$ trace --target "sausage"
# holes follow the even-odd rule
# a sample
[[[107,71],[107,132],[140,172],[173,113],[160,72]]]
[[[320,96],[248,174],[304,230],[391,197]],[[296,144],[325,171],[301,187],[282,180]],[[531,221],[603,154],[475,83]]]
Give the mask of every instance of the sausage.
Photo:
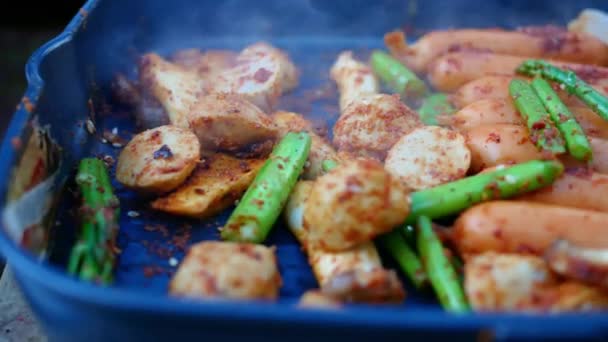
[[[483,99],[505,99],[510,98],[508,87],[511,80],[515,78],[520,79],[525,79],[527,78],[516,76],[504,76],[495,75],[491,76],[484,76],[468,82],[457,89],[450,97],[450,102],[457,108],[463,108],[468,105]],[[555,85],[553,88],[558,94],[563,102],[568,105],[583,105],[574,95],[569,94]]]
[[[443,124],[448,125],[457,130],[465,131],[477,126],[483,125],[502,124],[511,124],[524,125],[525,121],[523,120],[510,99],[485,99],[470,104],[451,116],[443,116],[437,119]],[[570,106],[569,108],[587,135],[602,138],[608,138],[608,122],[603,119],[587,107],[577,106]]]
[[[467,145],[471,153],[471,171],[476,172],[486,168],[501,164],[514,164],[536,159],[543,159],[543,155],[530,140],[527,128],[523,126],[508,124],[496,124],[494,125],[485,125],[475,127],[466,132],[466,139]]]
[[[590,172],[574,172],[571,170],[565,173],[550,186],[528,194],[518,197],[522,200],[537,202],[590,210],[594,210],[608,212],[608,179],[608,175]]]
[[[464,84],[480,77],[491,75],[500,75],[513,76],[520,65],[529,58],[517,56],[497,54],[486,52],[470,51],[448,53],[434,60],[429,66],[428,75],[430,83],[436,88],[441,91],[454,91]],[[598,90],[603,91],[607,85],[608,75],[608,68],[579,64],[550,61],[558,67],[570,69],[576,73],[579,77],[595,86]]]
[[[399,40],[404,39],[404,34],[392,32],[385,35],[385,43],[393,54],[410,68],[420,73],[425,71],[430,61],[447,52],[466,50],[481,50],[504,54],[534,58],[548,58],[586,64],[605,65],[608,61],[608,47],[595,37],[582,33],[569,32],[564,28],[552,26],[523,28],[517,31],[507,31],[492,29],[463,29],[439,31],[433,31],[418,39],[414,44],[407,46]]]
[[[560,156],[560,159],[564,164],[567,168],[574,168],[589,167],[593,171],[608,174],[608,139],[604,139],[593,137],[588,137],[589,142],[591,146],[593,155],[593,159],[587,165],[575,159],[568,155],[564,155]]]
[[[608,248],[608,213],[523,201],[492,201],[475,206],[465,211],[454,223],[454,242],[461,254],[465,255],[479,253],[488,251],[541,254],[558,238],[563,238],[583,247],[600,248]]]

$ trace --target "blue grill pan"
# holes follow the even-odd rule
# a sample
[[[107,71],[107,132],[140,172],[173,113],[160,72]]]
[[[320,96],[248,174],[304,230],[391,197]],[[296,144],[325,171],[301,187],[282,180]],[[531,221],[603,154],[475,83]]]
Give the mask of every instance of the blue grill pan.
[[[116,155],[119,150],[88,134],[82,124],[91,114],[96,117],[98,131],[117,129],[126,138],[136,130],[129,113],[112,102],[109,89],[115,72],[133,75],[136,55],[152,50],[165,55],[184,47],[241,49],[246,44],[263,39],[287,50],[303,72],[300,87],[281,101],[280,109],[297,111],[327,122],[330,128],[337,115],[337,95],[309,99],[313,89],[334,87],[328,79],[328,69],[339,51],[350,48],[363,58],[374,48],[382,48],[382,34],[400,27],[415,36],[429,29],[453,27],[511,27],[530,24],[564,24],[584,8],[608,8],[606,1],[459,1],[267,0],[250,1],[140,0],[88,0],[61,34],[38,49],[31,57],[25,69],[29,85],[13,117],[0,150],[0,204],[4,209],[0,242],[0,250],[14,270],[17,281],[51,341],[140,341],[237,339],[309,341],[314,340],[411,340],[602,340],[608,337],[608,313],[546,315],[500,314],[451,315],[442,311],[431,295],[409,290],[405,305],[399,307],[352,305],[334,312],[295,308],[298,297],[306,290],[317,285],[298,244],[285,227],[277,224],[267,243],[276,246],[284,284],[278,303],[236,303],[222,300],[197,302],[168,298],[167,285],[174,267],[169,266],[167,256],[153,251],[169,250],[181,261],[184,247],[204,239],[218,239],[217,228],[226,220],[227,212],[209,221],[181,220],[146,210],[146,203],[118,184],[114,184],[121,201],[121,229],[118,242],[121,251],[115,284],[109,287],[94,286],[69,277],[64,270],[75,227],[70,210],[74,203],[66,190],[79,158],[92,155]],[[188,240],[184,246],[170,242],[175,237]],[[134,219],[127,215],[132,209],[142,214]],[[166,226],[167,232],[153,228],[153,224]]]

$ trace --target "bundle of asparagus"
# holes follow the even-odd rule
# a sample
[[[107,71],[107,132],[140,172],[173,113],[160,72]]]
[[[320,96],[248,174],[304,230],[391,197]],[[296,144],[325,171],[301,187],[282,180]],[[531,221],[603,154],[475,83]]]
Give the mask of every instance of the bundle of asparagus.
[[[83,201],[81,209],[81,228],[78,240],[72,250],[67,271],[83,280],[108,284],[113,281],[113,273],[116,256],[115,238],[118,230],[119,202],[113,191],[109,175],[104,162],[96,158],[85,158],[80,162],[76,179]]]

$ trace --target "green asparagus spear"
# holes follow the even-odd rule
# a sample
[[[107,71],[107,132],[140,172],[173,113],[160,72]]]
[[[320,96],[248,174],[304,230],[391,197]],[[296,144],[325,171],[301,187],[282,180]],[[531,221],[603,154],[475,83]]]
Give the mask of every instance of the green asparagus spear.
[[[322,165],[322,169],[324,172],[328,172],[332,169],[338,166],[337,162],[333,160],[327,159],[329,160],[323,160]]]
[[[519,73],[531,76],[539,75],[544,78],[558,83],[571,94],[576,96],[586,104],[597,114],[608,121],[608,98],[604,96],[588,84],[582,80],[573,72],[560,69],[543,60],[526,60],[517,70]]]
[[[371,66],[374,72],[383,82],[387,83],[391,90],[400,94],[407,98],[418,98],[425,95],[428,91],[428,90],[424,82],[418,78],[416,74],[410,70],[400,62],[388,54],[381,51],[374,51],[371,56]]]
[[[543,150],[549,151],[555,154],[565,153],[566,151],[564,142],[559,132],[553,125],[550,117],[546,109],[532,87],[528,82],[518,79],[513,79],[509,85],[509,92],[514,101],[515,105],[527,123],[530,134],[531,140],[536,143],[537,147]]]
[[[222,229],[221,234],[222,239],[232,241],[260,243],[264,241],[282,210],[307,160],[311,144],[311,139],[307,132],[290,132],[276,145],[270,156],[261,169]]]
[[[106,284],[112,282],[112,274],[115,258],[114,248],[116,235],[118,229],[119,203],[113,192],[110,179],[105,164],[97,158],[85,158],[80,162],[76,180],[83,198],[81,235],[79,240],[73,248],[68,265],[68,273],[78,275],[81,279],[89,281],[96,281]]]
[[[425,216],[419,216],[418,221],[417,248],[422,258],[425,269],[442,306],[447,310],[453,312],[464,312],[470,310],[457,274],[450,261],[444,253],[444,250],[440,240],[436,235],[432,228],[431,220]]]
[[[575,158],[582,161],[589,161],[592,157],[592,150],[588,140],[581,127],[570,111],[560,99],[557,94],[546,80],[536,77],[532,82],[532,86],[548,111],[554,123],[564,138],[569,153]]]
[[[405,240],[405,238],[399,234],[400,233],[396,230],[381,236],[377,239],[385,250],[386,249],[391,256],[395,259],[405,274],[412,282],[416,288],[421,288],[426,284],[428,280],[422,264],[416,253],[412,250]]]
[[[434,219],[456,214],[478,203],[489,200],[507,198],[535,190],[550,184],[563,173],[563,165],[556,161],[546,161],[534,160],[502,169],[465,178],[431,188],[412,193],[410,197],[411,202],[410,213],[405,224],[414,224],[421,215]]]
[[[421,106],[418,110],[419,115],[423,123],[430,125],[437,125],[438,123],[436,117],[440,115],[452,114],[455,110],[453,106],[449,103],[447,95],[442,93],[436,93],[425,98],[423,101]]]

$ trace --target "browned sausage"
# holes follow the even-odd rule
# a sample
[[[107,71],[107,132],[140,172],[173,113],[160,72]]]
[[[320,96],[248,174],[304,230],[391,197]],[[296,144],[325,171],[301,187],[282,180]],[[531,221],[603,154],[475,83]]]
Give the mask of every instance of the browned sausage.
[[[505,54],[538,58],[546,58],[588,64],[605,65],[608,61],[608,47],[595,37],[582,33],[569,32],[566,28],[551,26],[544,27],[530,27],[515,31],[506,31],[494,29],[465,29],[438,31],[433,31],[418,39],[414,44],[407,46],[404,35],[399,32],[392,32],[385,35],[385,43],[393,54],[416,72],[424,72],[431,60],[449,51],[470,50],[482,50]]]
[[[554,205],[520,201],[493,201],[478,205],[467,210],[457,219],[454,225],[454,241],[460,252],[465,255],[479,253],[487,251],[508,252],[519,252],[541,254],[556,240],[562,238],[584,247],[601,248],[608,248],[608,213],[564,207]]]
[[[456,52],[448,53],[437,58],[429,65],[428,74],[429,80],[433,86],[439,90],[448,92],[453,91],[464,84],[480,77],[491,75],[502,75],[513,76],[518,66],[528,59],[527,57],[498,54],[488,52],[468,51]],[[579,77],[592,84],[603,91],[606,85],[606,79],[608,79],[608,68],[587,65],[550,61],[560,68],[567,68],[577,73]]]
[[[524,121],[514,106],[512,101],[508,99],[487,99],[475,102],[463,108],[455,114],[448,116],[442,116],[437,119],[442,123],[460,131],[466,131],[480,125],[505,124],[511,124],[524,125]],[[601,138],[608,139],[608,122],[603,119],[587,107],[575,106],[569,108],[587,135]]]

